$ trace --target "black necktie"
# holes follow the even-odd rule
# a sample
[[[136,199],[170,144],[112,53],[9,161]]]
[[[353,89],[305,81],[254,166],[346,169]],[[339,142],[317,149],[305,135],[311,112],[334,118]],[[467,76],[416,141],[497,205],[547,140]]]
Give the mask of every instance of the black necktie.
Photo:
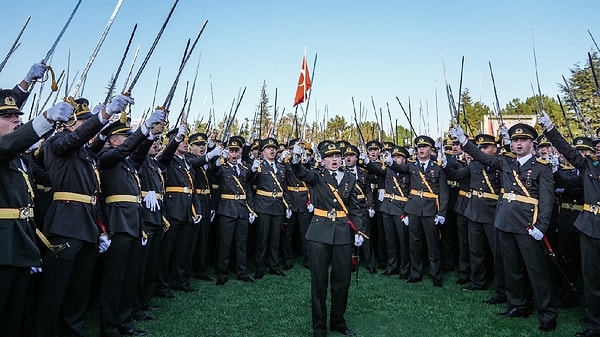
[[[421,163],[421,167],[424,172],[425,170],[425,163]]]
[[[331,174],[337,185],[338,181],[337,178],[337,174],[336,172],[332,172]]]

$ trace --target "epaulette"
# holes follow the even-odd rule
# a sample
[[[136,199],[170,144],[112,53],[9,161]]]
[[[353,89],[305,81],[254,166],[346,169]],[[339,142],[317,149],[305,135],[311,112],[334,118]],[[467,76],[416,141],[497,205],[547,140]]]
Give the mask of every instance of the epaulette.
[[[550,163],[550,162],[544,159],[542,159],[538,157],[536,157],[536,161],[539,163],[546,165],[549,165]]]
[[[416,163],[416,160],[414,158],[410,158],[406,160],[410,163]]]
[[[503,152],[505,153],[500,154],[509,158],[516,158],[516,155],[514,153],[510,152]]]
[[[599,159],[597,155],[595,154],[590,154],[586,156],[591,159],[593,161],[598,161]]]
[[[560,164],[559,168],[562,170],[570,171],[571,170],[575,169],[575,167],[568,163],[566,164]]]

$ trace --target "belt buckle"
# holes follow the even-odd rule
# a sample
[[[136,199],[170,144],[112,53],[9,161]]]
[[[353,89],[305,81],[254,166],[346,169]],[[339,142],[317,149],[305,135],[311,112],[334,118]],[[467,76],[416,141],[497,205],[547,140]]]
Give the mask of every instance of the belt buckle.
[[[30,207],[21,207],[23,208],[19,208],[19,219],[27,219],[31,217],[30,215],[32,210]]]
[[[395,194],[392,193],[390,196],[391,201],[392,200],[395,200]]]
[[[188,192],[189,194],[189,188],[186,186],[187,187],[183,187],[183,192],[187,194]]]
[[[600,206],[596,205],[590,205],[590,212],[594,214],[595,215],[597,215],[600,211]]]
[[[479,198],[483,198],[484,196],[484,192],[480,191],[477,191],[477,195]]]
[[[240,195],[239,194],[235,194],[234,196],[234,200],[240,200]]]
[[[512,193],[507,193],[506,196],[507,201],[510,202],[516,200],[516,194],[511,192]]]
[[[473,194],[473,193],[469,191],[470,192],[466,192],[466,198],[471,198]]]
[[[141,195],[138,195],[137,198],[137,203],[141,204],[142,203],[142,199]]]
[[[337,216],[337,211],[334,209],[332,209],[328,214],[328,218],[332,220],[333,221],[335,221]]]
[[[421,190],[420,189],[417,193],[417,194],[421,199],[423,196],[423,191]]]
[[[207,189],[201,189],[201,194],[204,194],[202,195],[207,194]]]
[[[272,196],[273,198],[277,198],[278,196],[278,192],[274,191],[273,193],[272,191]]]
[[[98,196],[94,195],[92,197],[91,195],[90,202],[94,207],[96,205],[97,201],[97,197]]]
[[[299,192],[299,187],[294,187],[294,191],[296,192]]]

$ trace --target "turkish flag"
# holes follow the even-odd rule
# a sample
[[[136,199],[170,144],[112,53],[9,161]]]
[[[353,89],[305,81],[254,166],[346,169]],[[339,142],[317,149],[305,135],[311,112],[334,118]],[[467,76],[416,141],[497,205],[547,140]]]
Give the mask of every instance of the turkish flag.
[[[294,107],[299,104],[303,102],[307,99],[307,94],[311,87],[311,81],[308,66],[307,68],[306,56],[303,57],[302,65],[297,88],[294,101]]]

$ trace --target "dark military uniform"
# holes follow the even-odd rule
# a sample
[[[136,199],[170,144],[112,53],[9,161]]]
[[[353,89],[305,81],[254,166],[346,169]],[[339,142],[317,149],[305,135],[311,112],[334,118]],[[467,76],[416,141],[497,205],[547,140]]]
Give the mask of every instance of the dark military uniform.
[[[70,247],[57,258],[48,259],[44,265],[43,276],[37,305],[36,322],[36,336],[56,336],[56,322],[60,322],[61,335],[79,335],[83,334],[84,314],[88,306],[89,292],[97,251],[98,237],[100,233],[97,224],[98,215],[96,202],[100,186],[97,154],[91,151],[87,143],[104,125],[96,115],[92,115],[88,107],[88,100],[78,98],[75,114],[79,120],[88,119],[72,132],[66,129],[49,138],[44,144],[44,158],[53,191],[53,200],[45,217],[43,231],[53,245],[69,243]]]
[[[482,152],[474,144],[468,143],[462,148],[476,160],[501,172],[502,187],[504,192],[499,202],[495,221],[495,225],[499,230],[505,269],[506,291],[509,309],[504,315],[510,317],[526,315],[526,307],[528,291],[528,275],[531,282],[535,302],[538,312],[538,318],[542,323],[555,322],[557,315],[548,259],[543,244],[528,234],[528,228],[534,226],[543,233],[547,231],[551,216],[554,194],[552,171],[549,165],[531,156],[521,165],[518,160],[503,156],[488,155]],[[519,138],[535,139],[535,129],[526,124],[516,124],[508,130],[512,139]]]
[[[138,148],[148,137],[139,129],[132,134],[118,147],[109,146],[99,153],[101,172],[101,187],[105,205],[104,209],[105,223],[112,242],[104,257],[104,271],[100,288],[100,331],[103,336],[119,336],[123,332],[133,330],[132,314],[140,257],[142,226],[141,188],[138,174],[140,166],[146,158],[150,143],[144,150]],[[113,122],[111,136],[128,132],[129,128],[125,125]],[[134,155],[137,148],[138,155]]]
[[[327,311],[326,304],[328,283],[331,282],[331,296],[330,329],[343,330],[347,329],[344,315],[346,310],[351,276],[351,266],[352,246],[354,230],[348,225],[351,219],[358,230],[362,230],[361,212],[357,197],[356,181],[354,175],[348,171],[335,173],[343,175],[339,184],[331,172],[324,169],[320,169],[309,171],[299,162],[291,165],[293,172],[300,179],[313,187],[312,201],[315,207],[314,214],[305,237],[309,242],[309,260],[311,272],[312,318],[314,336],[326,336]],[[339,197],[332,192],[330,186],[336,191]],[[340,154],[339,149],[335,145],[331,144]],[[331,264],[331,274],[328,272]],[[341,203],[345,204],[344,208]]]
[[[555,147],[573,166],[579,170],[583,181],[584,191],[584,202],[583,209],[573,225],[580,233],[581,256],[585,302],[584,307],[588,321],[587,329],[600,335],[600,215],[600,161],[596,155],[585,157],[580,155],[578,151],[569,145],[555,128],[545,133]]]

